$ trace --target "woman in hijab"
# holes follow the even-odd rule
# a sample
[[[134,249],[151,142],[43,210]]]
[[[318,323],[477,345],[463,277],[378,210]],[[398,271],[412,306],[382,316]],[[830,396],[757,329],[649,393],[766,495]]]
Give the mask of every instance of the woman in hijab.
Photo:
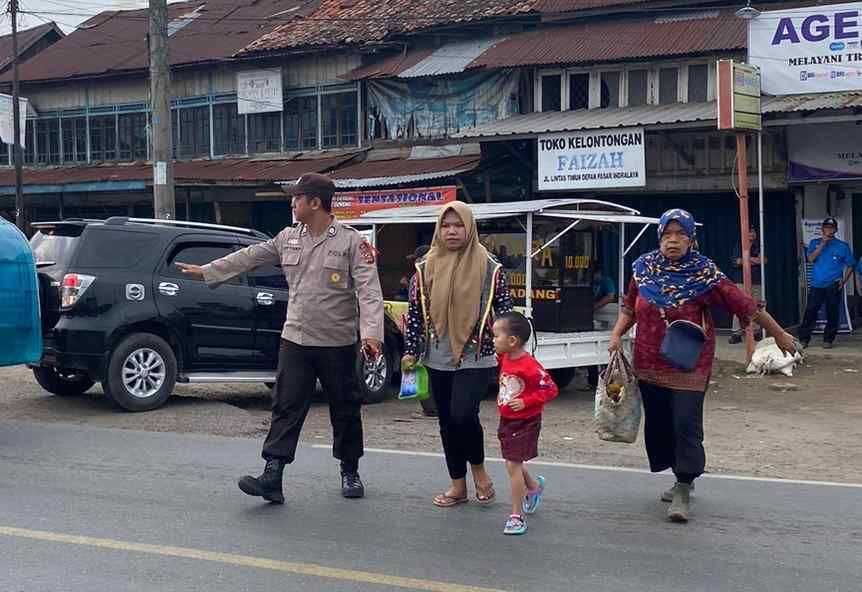
[[[439,215],[430,251],[418,262],[410,293],[403,368],[411,368],[419,358],[428,370],[433,395],[437,407],[442,443],[452,484],[450,488],[433,499],[435,506],[449,508],[468,501],[466,477],[468,462],[471,466],[478,502],[489,504],[495,496],[493,484],[484,467],[484,438],[479,416],[479,406],[489,387],[495,381],[497,364],[492,333],[493,316],[513,309],[502,267],[479,242],[477,226],[470,207],[460,202],[453,202],[444,206]]]
[[[633,275],[617,322],[612,333],[609,350],[620,350],[622,337],[637,323],[633,368],[639,382],[645,413],[645,443],[651,471],[673,470],[677,483],[660,498],[671,503],[667,516],[673,522],[687,522],[694,480],[703,473],[705,462],[703,439],[703,403],[712,369],[715,346],[714,326],[708,309],[719,307],[739,317],[743,327],[755,321],[775,338],[777,345],[785,354],[796,351],[794,339],[766,311],[763,303],[755,301],[726,277],[713,262],[696,250],[694,217],[684,210],[673,209],[663,213],[658,230],[660,248],[640,257],[633,265]],[[665,340],[669,324],[675,321],[688,321],[703,342],[700,354],[688,364],[681,364],[679,351],[675,353]],[[684,348],[696,355],[700,342],[696,340]]]

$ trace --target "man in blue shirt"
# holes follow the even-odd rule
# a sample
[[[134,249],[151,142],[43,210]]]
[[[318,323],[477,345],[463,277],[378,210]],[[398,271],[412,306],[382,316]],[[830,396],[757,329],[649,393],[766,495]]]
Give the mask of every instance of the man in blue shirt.
[[[604,275],[604,270],[600,264],[594,264],[592,271],[592,278],[593,300],[594,311],[597,311],[614,301],[616,296],[616,288],[613,279]]]
[[[835,237],[838,228],[837,221],[830,217],[824,220],[821,226],[821,237],[812,240],[806,250],[807,262],[812,265],[811,278],[807,307],[799,331],[799,338],[803,345],[807,347],[821,307],[825,302],[827,321],[823,338],[823,348],[831,349],[838,330],[839,308],[843,291],[843,280],[845,268],[854,266],[856,261],[847,243]]]

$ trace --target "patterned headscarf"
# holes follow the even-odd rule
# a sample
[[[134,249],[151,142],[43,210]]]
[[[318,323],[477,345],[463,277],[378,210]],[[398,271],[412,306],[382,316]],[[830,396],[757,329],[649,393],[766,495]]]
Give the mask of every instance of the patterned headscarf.
[[[687,254],[678,260],[674,261],[666,257],[657,249],[638,258],[633,265],[634,278],[641,297],[661,308],[675,308],[707,292],[718,284],[725,277],[712,260],[690,248]],[[659,222],[658,235],[660,239],[667,225],[672,221],[678,222],[689,237],[694,239],[696,225],[694,217],[687,211],[680,209],[672,209],[663,214]]]

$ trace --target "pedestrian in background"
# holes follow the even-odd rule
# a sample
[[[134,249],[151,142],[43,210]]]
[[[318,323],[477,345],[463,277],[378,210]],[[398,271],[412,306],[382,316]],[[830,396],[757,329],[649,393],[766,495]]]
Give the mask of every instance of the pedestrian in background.
[[[750,249],[749,254],[751,265],[751,296],[758,301],[762,301],[762,288],[761,263],[767,264],[767,257],[761,255],[757,229],[753,225],[749,230]],[[742,248],[741,242],[734,245],[734,249],[731,258],[731,278],[739,288],[744,290],[743,273]],[[732,334],[729,340],[729,344],[737,344],[743,342],[743,331],[739,317],[734,315],[732,323]],[[760,327],[754,322],[755,340],[761,339]]]
[[[828,216],[821,224],[821,236],[812,240],[806,248],[806,258],[812,269],[807,304],[802,323],[797,331],[803,347],[808,347],[821,308],[825,303],[827,320],[823,335],[823,348],[831,349],[838,332],[839,320],[839,312],[843,291],[843,282],[845,267],[853,268],[856,261],[848,244],[835,236],[838,226],[836,219]]]
[[[538,457],[538,445],[544,405],[558,395],[559,390],[547,371],[524,348],[531,335],[531,325],[523,315],[513,311],[500,316],[493,325],[494,345],[500,360],[499,387],[497,401],[500,418],[498,435],[510,480],[512,508],[503,532],[508,535],[518,535],[526,533],[527,527],[524,515],[534,513],[538,510],[545,487],[545,478],[540,475],[534,480],[525,467],[526,462]]]
[[[695,250],[695,221],[691,214],[682,209],[672,209],[662,215],[658,229],[659,248],[640,257],[633,263],[633,277],[629,285],[618,320],[612,332],[609,351],[620,350],[622,337],[637,323],[633,368],[642,394],[645,418],[644,435],[651,472],[658,472],[671,468],[676,478],[675,486],[661,496],[662,500],[672,502],[667,516],[673,522],[688,522],[691,496],[694,481],[704,471],[706,458],[703,443],[703,409],[705,394],[711,373],[715,348],[715,335],[710,308],[718,307],[740,317],[744,325],[756,321],[774,338],[779,348],[786,353],[795,351],[794,339],[780,327],[763,306],[737,287],[716,267],[715,263]],[[690,371],[682,369],[661,349],[670,323],[679,320],[694,323],[703,333],[702,349]]]
[[[304,175],[287,193],[292,199],[293,217],[299,224],[284,230],[271,240],[256,244],[203,266],[176,263],[185,273],[203,278],[211,288],[262,265],[282,265],[289,288],[288,310],[280,347],[277,378],[273,396],[271,425],[261,452],[267,464],[260,477],[244,476],[238,482],[243,493],[283,504],[282,478],[285,465],[293,462],[301,430],[309,410],[318,379],[327,393],[333,432],[333,456],[341,461],[342,495],[349,498],[364,497],[364,487],[358,472],[359,460],[364,451],[360,400],[355,389],[354,371],[357,353],[357,335],[361,336],[363,355],[381,356],[384,327],[384,306],[373,249],[357,231],[338,222],[331,212],[335,186],[327,176],[312,173]]]
[[[477,226],[471,209],[463,202],[451,202],[440,210],[430,251],[418,265],[408,309],[403,368],[411,368],[420,358],[428,370],[431,389],[437,407],[441,438],[452,484],[448,490],[434,497],[433,502],[438,507],[452,507],[468,501],[466,477],[468,463],[472,470],[477,500],[482,504],[489,504],[495,497],[494,487],[485,467],[484,437],[479,415],[480,403],[496,379],[497,360],[494,349],[492,327],[494,316],[508,312],[513,308],[502,267],[479,242]]]

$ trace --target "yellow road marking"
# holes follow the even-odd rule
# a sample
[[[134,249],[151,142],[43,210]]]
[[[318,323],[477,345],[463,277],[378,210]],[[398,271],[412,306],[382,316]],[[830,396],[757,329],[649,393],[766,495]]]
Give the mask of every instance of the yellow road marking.
[[[11,527],[0,526],[0,535],[48,542],[68,544],[163,556],[214,562],[231,565],[277,571],[309,576],[400,588],[433,592],[503,592],[496,589],[462,585],[430,580],[410,578],[369,572],[335,568],[313,564],[282,561],[250,556],[216,552],[190,548],[129,542],[111,539],[89,537]]]

